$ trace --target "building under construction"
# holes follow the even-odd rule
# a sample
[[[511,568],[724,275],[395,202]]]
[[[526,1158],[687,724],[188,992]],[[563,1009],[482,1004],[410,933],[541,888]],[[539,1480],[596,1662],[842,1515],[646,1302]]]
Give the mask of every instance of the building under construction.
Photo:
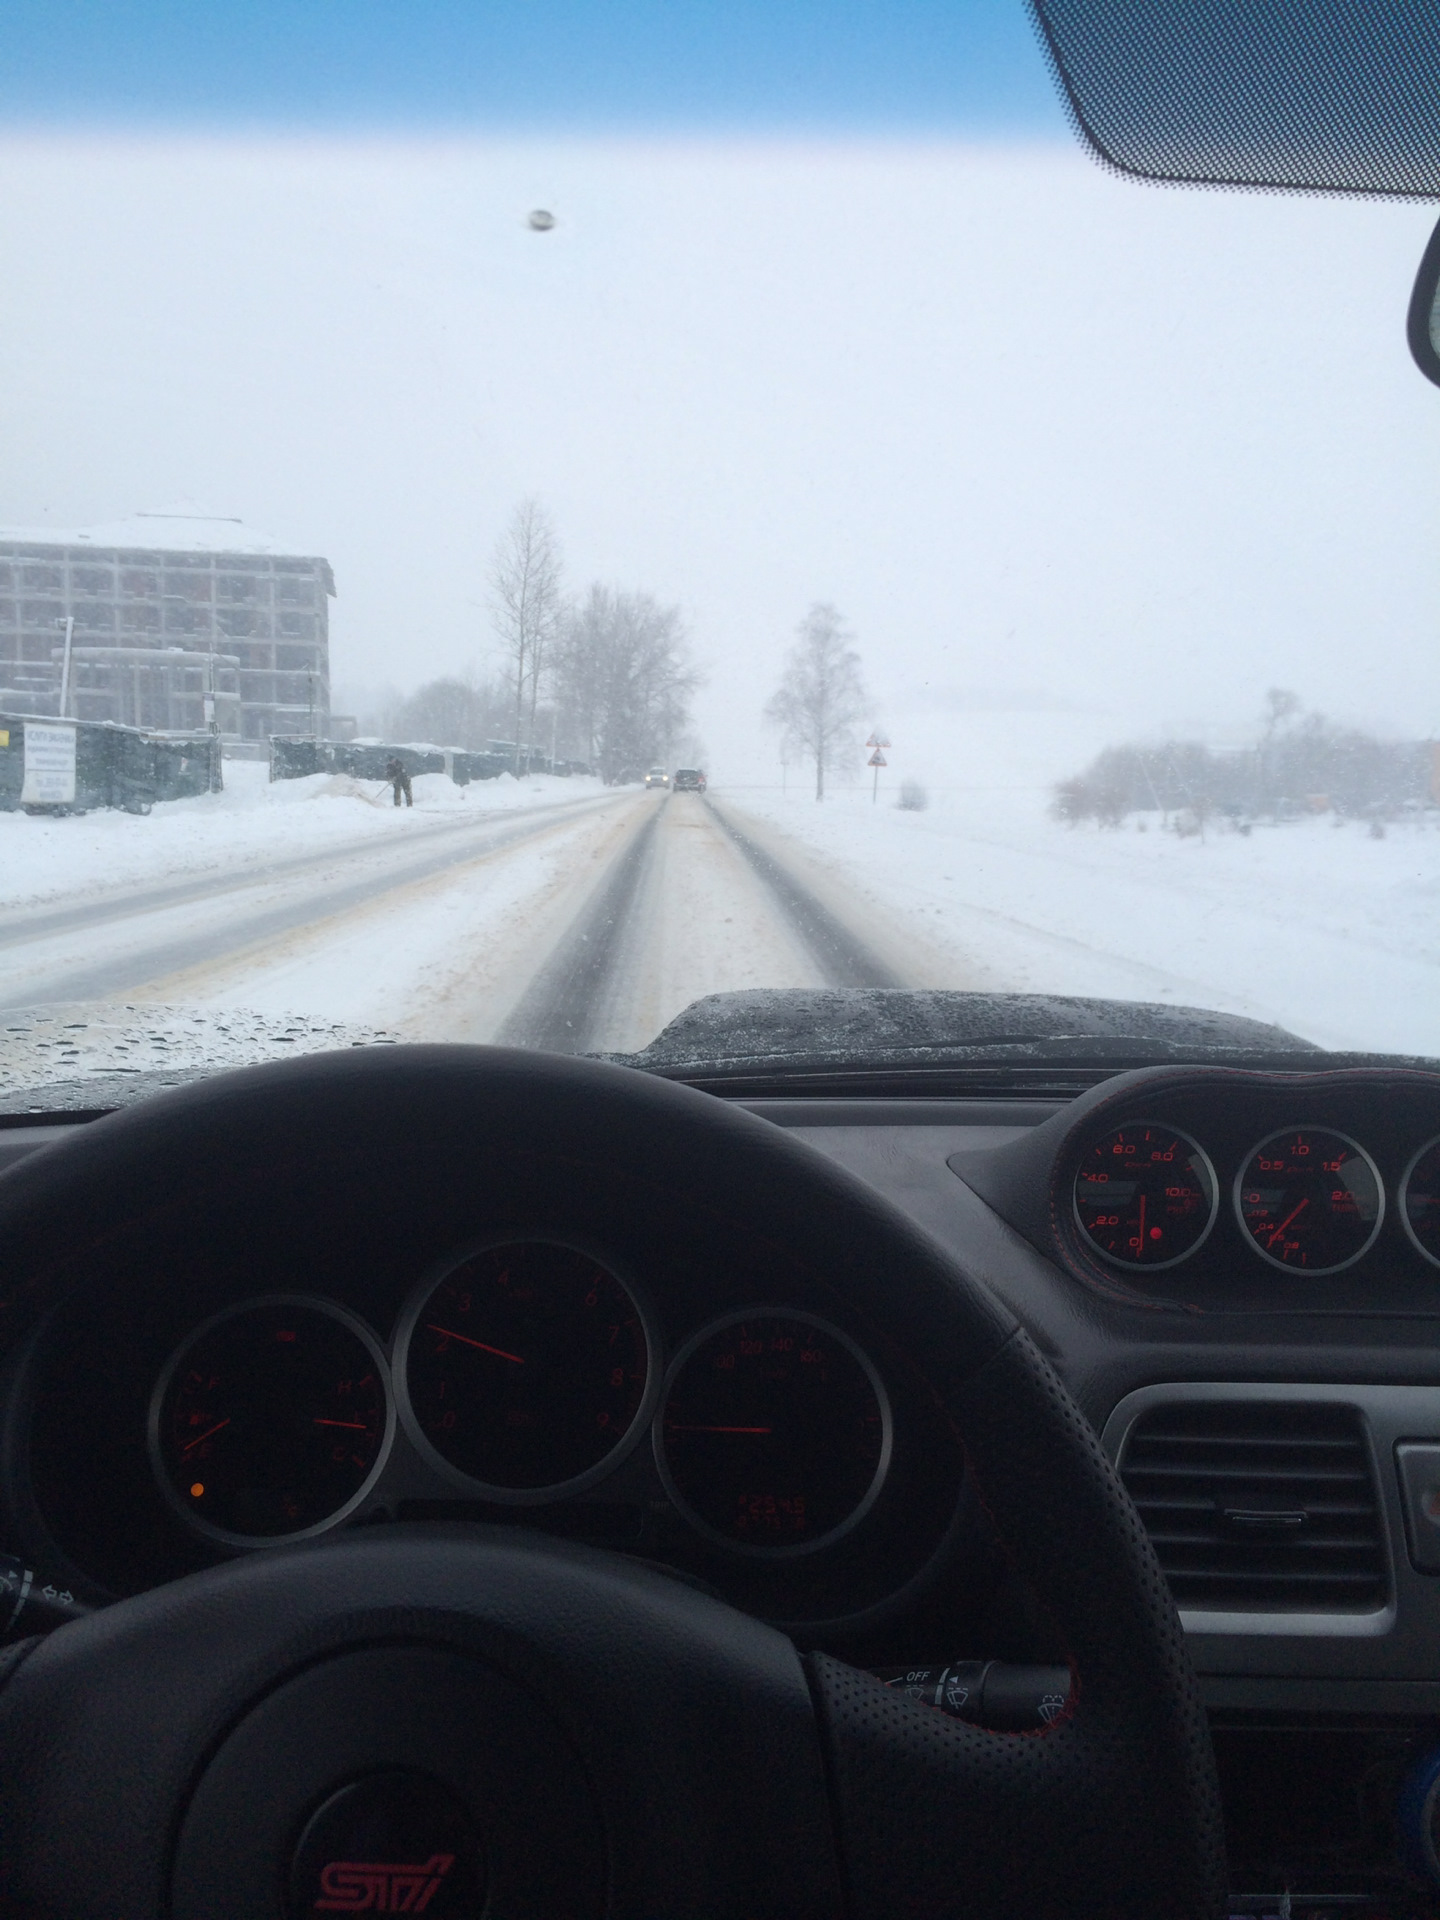
[[[234,520],[176,507],[85,530],[60,532],[0,528],[0,711],[118,723],[155,730],[191,732],[214,723],[224,737],[263,740],[274,734],[320,734],[329,732],[328,601],[336,589],[328,560],[288,552],[279,542]]]

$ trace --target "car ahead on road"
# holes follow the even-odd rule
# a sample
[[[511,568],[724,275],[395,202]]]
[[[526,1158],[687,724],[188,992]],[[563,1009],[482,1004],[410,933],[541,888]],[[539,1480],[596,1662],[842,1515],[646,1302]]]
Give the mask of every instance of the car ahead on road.
[[[644,784],[647,790],[654,789],[668,789],[670,785],[670,777],[666,769],[660,768],[652,768],[644,775]]]
[[[675,771],[672,781],[673,791],[705,792],[707,785],[706,775],[703,770],[692,768],[680,768]]]

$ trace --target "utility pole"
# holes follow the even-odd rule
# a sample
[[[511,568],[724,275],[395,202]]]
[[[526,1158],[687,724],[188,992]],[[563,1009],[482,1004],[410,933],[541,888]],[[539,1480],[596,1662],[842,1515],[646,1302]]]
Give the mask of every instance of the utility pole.
[[[59,718],[66,719],[70,690],[74,620],[74,616],[70,615],[56,621],[56,625],[63,625],[65,632],[59,704]]]

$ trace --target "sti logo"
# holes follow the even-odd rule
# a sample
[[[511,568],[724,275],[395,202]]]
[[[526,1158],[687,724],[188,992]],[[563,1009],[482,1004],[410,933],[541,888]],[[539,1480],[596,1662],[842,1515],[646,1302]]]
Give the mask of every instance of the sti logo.
[[[435,1853],[422,1864],[388,1864],[332,1860],[321,1872],[321,1897],[314,1902],[316,1910],[352,1913],[423,1913],[455,1861],[452,1854]]]

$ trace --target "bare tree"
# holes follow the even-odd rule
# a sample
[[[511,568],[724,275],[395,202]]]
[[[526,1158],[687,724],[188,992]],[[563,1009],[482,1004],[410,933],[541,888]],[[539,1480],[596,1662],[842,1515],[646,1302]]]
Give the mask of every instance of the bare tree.
[[[765,708],[766,719],[781,729],[786,747],[801,759],[815,762],[816,800],[823,800],[825,772],[854,752],[853,727],[865,711],[866,700],[858,657],[837,608],[828,603],[814,603],[797,630],[798,638],[787,659],[781,685]]]
[[[597,767],[608,784],[669,757],[689,726],[689,700],[701,677],[689,660],[687,638],[678,608],[661,606],[646,593],[616,590],[596,583],[563,623],[554,650],[554,687],[560,724],[568,741],[578,744],[583,758]]]
[[[550,517],[534,497],[521,501],[496,548],[489,581],[493,625],[501,643],[514,714],[515,772],[519,774],[522,742],[533,745],[535,710],[550,648],[562,613],[561,583],[563,559]]]

